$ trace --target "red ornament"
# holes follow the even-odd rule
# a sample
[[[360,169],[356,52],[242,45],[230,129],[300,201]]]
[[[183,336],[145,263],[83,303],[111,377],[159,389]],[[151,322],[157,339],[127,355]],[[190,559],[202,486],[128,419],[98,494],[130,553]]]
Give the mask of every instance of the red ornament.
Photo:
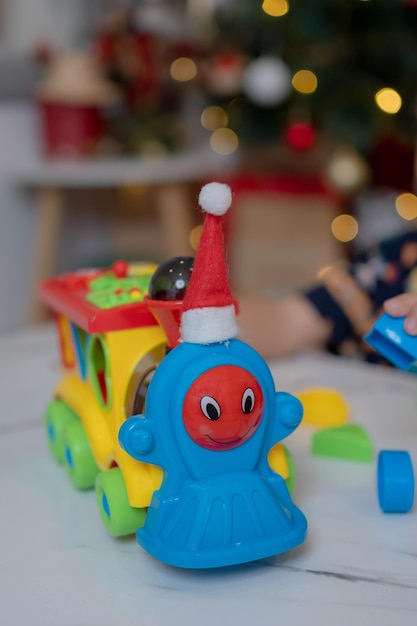
[[[287,129],[286,134],[286,138],[289,144],[294,148],[298,150],[305,150],[311,147],[314,142],[316,135],[314,128],[309,124],[305,122],[298,122],[293,124]]]

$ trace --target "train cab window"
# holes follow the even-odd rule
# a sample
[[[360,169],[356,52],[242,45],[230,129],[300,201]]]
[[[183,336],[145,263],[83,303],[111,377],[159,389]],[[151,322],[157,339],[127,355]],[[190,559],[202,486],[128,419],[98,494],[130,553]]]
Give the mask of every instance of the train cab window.
[[[165,344],[162,344],[145,355],[136,365],[129,382],[126,393],[125,408],[126,417],[144,413],[146,405],[146,398],[150,382],[158,365],[162,359],[165,353]]]
[[[90,380],[97,400],[103,408],[109,408],[111,404],[111,388],[110,361],[108,347],[104,339],[99,335],[93,335],[89,344],[87,354],[87,362],[88,376]]]
[[[85,331],[74,324],[72,324],[71,327],[73,342],[75,349],[76,359],[81,379],[86,379],[86,351],[88,335]]]

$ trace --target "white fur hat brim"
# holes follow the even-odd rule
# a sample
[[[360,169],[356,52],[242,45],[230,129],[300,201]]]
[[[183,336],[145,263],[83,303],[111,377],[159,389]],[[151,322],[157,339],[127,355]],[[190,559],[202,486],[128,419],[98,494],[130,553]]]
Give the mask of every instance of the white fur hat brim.
[[[184,311],[181,320],[181,335],[184,342],[199,344],[209,344],[219,342],[223,342],[235,338],[240,332],[236,320],[236,313],[234,305],[219,307],[213,307],[195,308]]]

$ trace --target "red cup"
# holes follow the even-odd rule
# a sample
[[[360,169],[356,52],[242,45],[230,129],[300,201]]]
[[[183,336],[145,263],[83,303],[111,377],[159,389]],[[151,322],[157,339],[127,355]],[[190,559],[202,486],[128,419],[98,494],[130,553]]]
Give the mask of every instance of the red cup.
[[[88,156],[94,153],[97,143],[103,135],[103,120],[101,109],[95,105],[68,104],[42,100],[38,100],[43,136],[45,154],[49,157],[79,158]]]
[[[147,303],[148,308],[164,331],[167,339],[168,348],[171,349],[178,345],[180,338],[180,319],[183,301],[165,301],[152,299],[147,296],[143,299]]]

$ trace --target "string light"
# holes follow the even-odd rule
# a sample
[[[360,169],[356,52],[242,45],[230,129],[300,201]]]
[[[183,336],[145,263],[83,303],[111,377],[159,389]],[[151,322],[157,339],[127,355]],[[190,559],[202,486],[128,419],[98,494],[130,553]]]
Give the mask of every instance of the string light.
[[[308,94],[312,93],[317,90],[318,81],[316,76],[311,70],[303,69],[298,71],[294,74],[291,82],[294,89],[301,93]]]
[[[287,0],[264,0],[262,7],[263,11],[268,15],[272,17],[280,17],[288,13],[289,9],[289,4]]]
[[[217,128],[212,134],[210,138],[210,145],[213,151],[219,154],[228,155],[226,154],[231,154],[237,150],[238,146],[238,138],[235,132],[230,129],[226,128]]]
[[[173,61],[170,68],[170,74],[173,79],[180,82],[186,82],[191,80],[195,78],[197,74],[197,67],[194,61],[187,57],[180,57]]]
[[[370,176],[368,164],[366,162],[352,146],[342,145],[337,148],[324,168],[323,175],[327,183],[333,189],[351,193],[363,187],[368,181]]]
[[[380,109],[386,113],[393,114],[397,113],[400,109],[402,105],[402,100],[400,95],[396,90],[387,87],[380,90],[376,93],[375,98],[376,103]]]
[[[395,201],[395,208],[399,216],[405,220],[409,221],[413,220],[417,218],[417,196],[411,193],[403,193],[398,195]]]
[[[221,127],[225,127],[228,122],[228,116],[226,112],[222,107],[213,105],[208,107],[202,112],[200,120],[202,125],[205,129],[213,131]]]
[[[358,221],[353,216],[346,214],[341,214],[334,218],[331,224],[331,231],[333,235],[338,241],[343,242],[348,242],[353,240],[357,235],[359,231]]]

